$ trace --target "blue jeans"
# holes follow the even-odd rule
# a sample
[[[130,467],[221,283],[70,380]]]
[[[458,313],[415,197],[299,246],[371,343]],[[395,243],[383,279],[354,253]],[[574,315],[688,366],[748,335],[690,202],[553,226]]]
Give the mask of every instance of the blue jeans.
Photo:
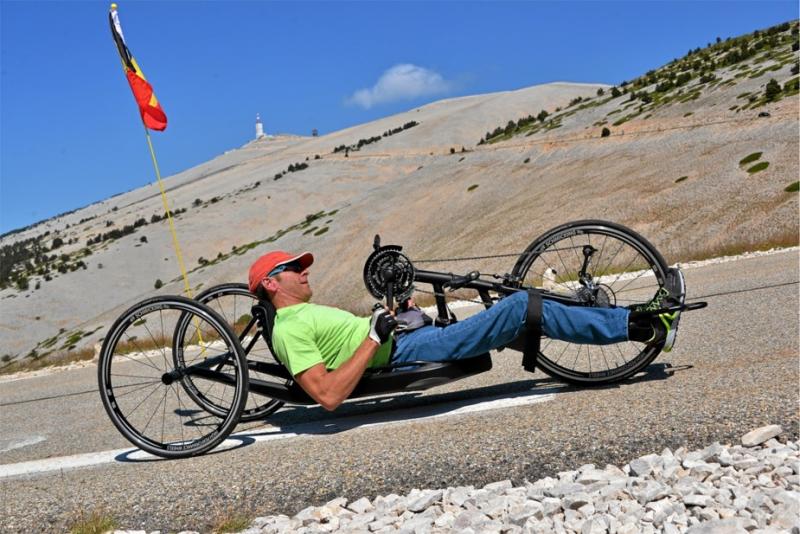
[[[509,343],[516,338],[525,323],[528,304],[528,292],[520,291],[502,299],[488,309],[447,327],[426,326],[398,337],[392,362],[399,363],[414,361],[441,361],[474,357]],[[584,344],[611,344],[627,340],[629,310],[625,308],[596,308],[562,305],[553,301],[542,300],[542,332],[550,338]]]

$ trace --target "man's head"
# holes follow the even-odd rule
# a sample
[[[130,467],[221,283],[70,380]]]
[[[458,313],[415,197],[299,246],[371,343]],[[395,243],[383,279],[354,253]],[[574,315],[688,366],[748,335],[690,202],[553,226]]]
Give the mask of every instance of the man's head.
[[[262,299],[268,299],[277,307],[310,301],[312,293],[308,280],[308,268],[314,261],[313,255],[307,252],[297,255],[281,251],[272,251],[258,258],[251,266],[249,272],[249,290]]]

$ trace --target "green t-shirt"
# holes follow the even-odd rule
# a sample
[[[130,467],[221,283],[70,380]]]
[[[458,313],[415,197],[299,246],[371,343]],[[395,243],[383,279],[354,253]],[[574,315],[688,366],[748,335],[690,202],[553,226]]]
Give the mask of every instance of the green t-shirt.
[[[320,363],[324,363],[326,369],[335,369],[350,358],[367,336],[370,328],[370,317],[357,317],[346,311],[335,308],[308,303],[302,303],[278,309],[273,328],[272,343],[278,358],[294,376]],[[391,350],[391,339],[380,347],[370,362],[369,367],[380,367],[388,364]]]

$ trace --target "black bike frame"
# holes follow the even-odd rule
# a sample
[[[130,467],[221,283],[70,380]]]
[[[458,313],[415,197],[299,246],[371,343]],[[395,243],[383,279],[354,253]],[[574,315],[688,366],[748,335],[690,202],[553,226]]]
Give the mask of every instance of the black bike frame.
[[[459,283],[452,289],[473,289],[477,291],[485,308],[489,308],[495,301],[488,292],[493,291],[504,295],[508,295],[520,291],[536,291],[541,295],[542,299],[555,301],[565,305],[578,306],[585,306],[586,303],[567,296],[553,293],[543,289],[511,285],[506,279],[501,282],[493,282],[477,279],[463,283]],[[455,281],[463,277],[450,273],[422,270],[416,270],[414,278],[417,282],[431,284],[434,290],[438,316],[437,323],[441,325],[449,324],[450,316],[446,304],[444,292],[447,287]]]

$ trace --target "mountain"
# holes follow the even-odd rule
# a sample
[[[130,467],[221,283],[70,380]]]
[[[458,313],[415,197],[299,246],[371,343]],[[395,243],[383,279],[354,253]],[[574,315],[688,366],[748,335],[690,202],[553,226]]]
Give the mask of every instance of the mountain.
[[[579,218],[602,218],[628,225],[649,238],[671,263],[749,250],[798,244],[798,21],[792,22],[708,46],[616,87],[558,82],[511,91],[449,99],[319,137],[282,136],[257,140],[165,180],[189,278],[195,290],[230,281],[246,281],[249,263],[269,249],[311,250],[317,259],[311,272],[316,301],[365,313],[371,302],[360,277],[376,232],[386,244],[400,244],[412,260],[517,253],[550,227]],[[6,372],[23,363],[91,349],[122,310],[151,295],[181,293],[183,285],[157,185],[149,185],[0,237],[0,353]],[[515,258],[425,264],[432,269],[503,273],[511,270]]]

